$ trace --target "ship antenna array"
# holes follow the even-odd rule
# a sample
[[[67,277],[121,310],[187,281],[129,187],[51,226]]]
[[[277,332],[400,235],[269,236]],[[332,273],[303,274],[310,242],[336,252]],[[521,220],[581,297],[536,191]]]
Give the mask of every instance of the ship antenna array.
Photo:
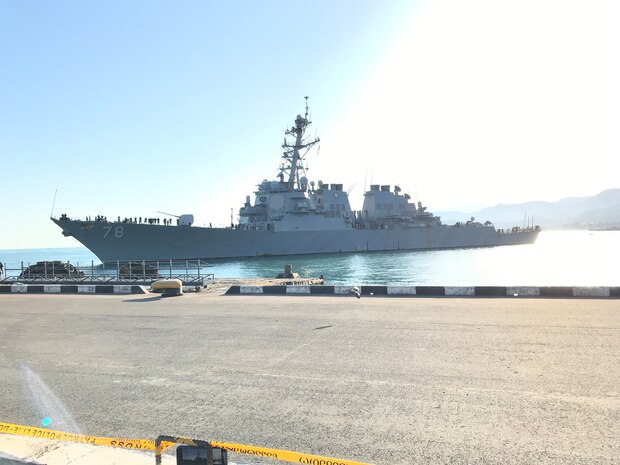
[[[305,105],[305,119],[308,120],[309,110],[308,100],[309,96],[306,96],[304,97],[306,102]]]
[[[285,137],[282,146],[285,150],[283,157],[285,161],[280,168],[281,173],[288,173],[288,179],[287,183],[289,189],[294,189],[299,186],[300,172],[305,174],[308,168],[304,165],[305,157],[311,148],[320,141],[318,137],[311,142],[304,138],[305,129],[312,123],[308,120],[309,114],[308,96],[305,96],[306,103],[305,108],[305,114],[303,118],[299,115],[295,121],[295,125],[285,131]],[[294,137],[295,141],[292,143],[287,142],[286,136]]]

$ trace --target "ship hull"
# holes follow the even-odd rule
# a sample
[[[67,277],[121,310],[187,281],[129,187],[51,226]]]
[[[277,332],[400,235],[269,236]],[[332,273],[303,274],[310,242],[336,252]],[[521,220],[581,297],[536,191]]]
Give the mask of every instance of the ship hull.
[[[130,223],[89,222],[70,220],[51,219],[62,228],[64,236],[72,236],[95,254],[102,262],[124,260],[208,259],[356,252],[484,247],[534,243],[538,234],[537,229],[510,233],[501,233],[492,227],[438,225],[430,227],[393,229],[353,229],[324,231],[263,231],[238,229],[151,225]]]

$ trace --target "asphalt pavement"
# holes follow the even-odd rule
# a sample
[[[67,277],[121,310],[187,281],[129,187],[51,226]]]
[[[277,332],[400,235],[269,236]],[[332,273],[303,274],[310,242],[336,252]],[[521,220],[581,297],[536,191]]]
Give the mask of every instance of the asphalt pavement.
[[[498,299],[341,297],[229,296],[200,293],[165,299],[156,296],[0,295],[0,421],[37,426],[48,416],[53,429],[77,429],[84,434],[121,437],[154,438],[161,433],[291,450],[379,464],[442,464],[446,463],[517,464],[617,464],[620,456],[620,300],[502,298]],[[251,458],[236,455],[234,461],[251,462]]]

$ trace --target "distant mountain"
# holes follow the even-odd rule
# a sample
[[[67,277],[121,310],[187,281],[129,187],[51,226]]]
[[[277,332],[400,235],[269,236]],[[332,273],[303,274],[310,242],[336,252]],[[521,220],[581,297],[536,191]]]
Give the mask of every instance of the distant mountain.
[[[467,220],[473,216],[478,221],[483,222],[487,220],[491,221],[496,227],[503,228],[514,226],[521,226],[528,221],[546,228],[583,228],[616,226],[620,225],[620,187],[604,191],[594,196],[565,198],[555,202],[534,201],[517,204],[502,204],[467,213],[461,212],[436,212],[446,224]]]

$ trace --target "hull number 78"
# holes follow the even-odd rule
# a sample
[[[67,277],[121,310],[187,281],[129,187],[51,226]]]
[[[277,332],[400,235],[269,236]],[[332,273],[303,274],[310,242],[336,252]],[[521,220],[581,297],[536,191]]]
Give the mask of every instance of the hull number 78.
[[[115,226],[117,227],[109,226],[104,226],[103,228],[105,232],[103,237],[104,239],[108,237],[112,231],[113,229],[114,231],[114,237],[118,238],[122,238],[124,233],[124,229],[123,226]]]

